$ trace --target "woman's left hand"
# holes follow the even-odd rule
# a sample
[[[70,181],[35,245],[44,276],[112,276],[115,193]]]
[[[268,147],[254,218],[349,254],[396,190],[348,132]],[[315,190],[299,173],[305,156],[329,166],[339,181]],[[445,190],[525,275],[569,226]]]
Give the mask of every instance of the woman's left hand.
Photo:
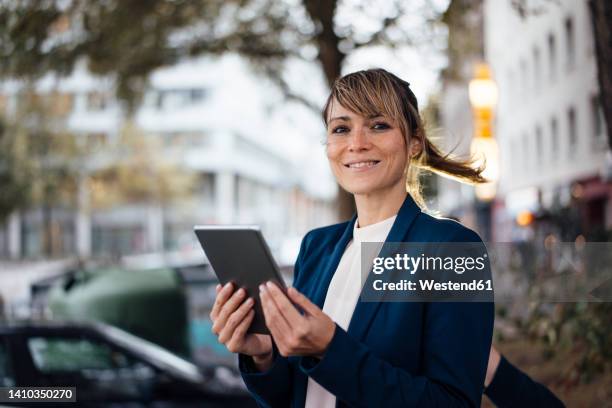
[[[272,282],[260,285],[260,297],[265,317],[266,324],[270,331],[280,354],[285,357],[294,355],[301,356],[314,356],[321,359],[335,332],[336,323],[317,306],[293,287],[288,289],[289,298],[283,293],[277,285]],[[305,314],[301,314],[291,302],[292,301],[303,309]]]

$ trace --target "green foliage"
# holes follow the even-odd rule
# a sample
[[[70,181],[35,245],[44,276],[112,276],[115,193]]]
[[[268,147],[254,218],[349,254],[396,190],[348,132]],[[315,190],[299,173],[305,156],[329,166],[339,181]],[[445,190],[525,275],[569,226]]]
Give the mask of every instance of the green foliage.
[[[391,0],[382,9],[375,9],[365,0],[342,4],[335,0],[324,1],[308,0],[91,0],[23,0],[0,2],[0,77],[23,77],[33,79],[47,73],[69,74],[78,62],[85,60],[91,73],[115,77],[117,94],[131,109],[137,106],[150,73],[158,68],[172,65],[185,58],[203,55],[219,55],[229,52],[237,53],[247,58],[259,72],[266,73],[288,97],[310,104],[302,96],[293,94],[283,79],[283,63],[289,56],[318,61],[329,85],[339,75],[345,57],[360,47],[383,44],[389,47],[413,43],[416,36],[420,43],[428,44],[434,36],[437,14],[434,7],[426,2],[417,6],[411,2]],[[418,14],[429,21],[426,27],[406,27],[400,18]],[[362,27],[363,18],[369,20],[368,29]],[[338,18],[340,8],[344,14],[344,18]]]
[[[121,203],[154,202],[165,204],[176,199],[187,199],[192,195],[196,180],[196,174],[179,165],[177,160],[173,160],[167,149],[162,146],[159,139],[155,135],[147,134],[138,129],[134,124],[128,123],[122,128],[117,141],[102,148],[98,153],[113,158],[111,162],[91,170],[87,179],[87,184],[91,194],[91,201],[94,208],[107,208]]]
[[[0,224],[4,220],[17,208],[23,207],[27,204],[30,197],[28,186],[29,179],[28,175],[30,171],[26,162],[19,160],[23,157],[24,141],[20,134],[15,134],[12,126],[2,117],[0,120],[0,184],[2,187],[0,190]]]
[[[579,302],[575,303],[560,303],[553,306],[549,304],[534,304],[528,321],[524,328],[527,334],[546,345],[545,356],[550,358],[557,353],[573,355],[571,369],[564,373],[565,380],[571,383],[580,382],[591,382],[598,374],[612,371],[612,337],[608,334],[612,323],[612,303],[603,302],[595,303]]]
[[[58,205],[68,205],[73,204],[79,172],[79,164],[80,152],[75,135],[64,130],[61,124],[61,117],[56,114],[57,104],[56,95],[52,94],[46,97],[35,97],[27,90],[18,96],[20,101],[16,114],[9,118],[5,117],[0,119],[0,179],[3,187],[0,196],[0,223],[14,210],[37,205],[50,207]]]

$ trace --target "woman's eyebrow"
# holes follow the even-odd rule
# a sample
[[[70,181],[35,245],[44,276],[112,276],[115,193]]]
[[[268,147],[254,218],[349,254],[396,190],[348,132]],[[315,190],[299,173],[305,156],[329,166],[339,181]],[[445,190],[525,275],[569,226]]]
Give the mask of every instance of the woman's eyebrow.
[[[347,116],[336,116],[338,117],[331,118],[329,122],[331,123],[332,122],[336,120],[350,121],[350,118]]]
[[[351,120],[350,117],[346,116],[338,116],[330,119],[329,123],[330,123],[336,120],[349,121]],[[376,113],[378,114],[369,115],[367,119],[371,120],[379,118],[384,118],[384,115],[380,113]]]

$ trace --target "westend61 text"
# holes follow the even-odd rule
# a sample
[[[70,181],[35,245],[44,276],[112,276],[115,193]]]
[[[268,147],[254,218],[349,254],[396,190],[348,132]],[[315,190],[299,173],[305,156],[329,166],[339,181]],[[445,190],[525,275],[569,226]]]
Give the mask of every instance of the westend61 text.
[[[417,291],[415,290],[427,291],[492,291],[493,289],[491,280],[473,280],[469,282],[456,282],[450,281],[444,282],[440,282],[430,279],[423,279],[418,281],[419,284],[413,281],[403,279],[397,282],[385,282],[381,280],[375,280],[373,283],[374,290],[379,291]]]

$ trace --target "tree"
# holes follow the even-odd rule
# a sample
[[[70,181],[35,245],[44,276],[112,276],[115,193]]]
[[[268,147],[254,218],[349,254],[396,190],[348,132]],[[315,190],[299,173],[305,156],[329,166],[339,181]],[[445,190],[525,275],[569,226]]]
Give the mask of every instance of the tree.
[[[137,106],[150,73],[157,68],[174,64],[184,58],[208,54],[215,55],[233,51],[248,58],[257,69],[265,73],[278,84],[288,98],[300,101],[311,107],[321,108],[292,90],[283,77],[283,63],[291,57],[306,59],[312,49],[316,50],[314,58],[319,65],[329,86],[338,77],[347,56],[361,48],[382,44],[391,47],[419,42],[426,44],[434,34],[433,26],[425,25],[417,30],[401,19],[415,15],[426,16],[430,23],[438,17],[430,0],[410,1],[392,0],[373,7],[365,0],[340,3],[336,0],[110,0],[106,1],[88,0],[25,0],[17,2],[5,1],[0,4],[0,77],[25,76],[32,79],[49,72],[69,74],[78,61],[86,59],[91,73],[116,77],[117,94],[126,104],[128,111]],[[344,219],[353,213],[352,198],[343,193],[340,198],[340,214]],[[374,23],[369,31],[359,27],[363,17]]]
[[[609,147],[612,148],[612,73],[610,68],[612,65],[612,3],[607,0],[589,0],[590,14],[593,30],[593,34],[598,72],[598,77],[600,92],[600,100],[607,128],[608,140]]]
[[[105,208],[122,203],[157,203],[163,206],[176,199],[189,197],[196,182],[195,174],[179,166],[177,162],[168,157],[168,152],[163,149],[157,137],[146,133],[139,129],[132,123],[128,122],[122,129],[116,142],[104,148],[98,152],[98,157],[112,157],[112,160],[103,163],[90,170],[87,184],[92,194],[91,200],[93,208]]]
[[[71,206],[75,203],[79,172],[81,151],[74,134],[65,131],[61,124],[65,108],[65,102],[61,95],[53,93],[43,96],[35,94],[31,88],[26,87],[19,96],[15,114],[12,118],[2,117],[0,123],[0,179],[2,183],[2,191],[0,195],[0,222],[7,218],[14,210],[37,206],[42,209],[43,221],[43,241],[44,253],[49,257],[57,254],[58,240],[54,233],[52,211],[54,207]]]
[[[37,94],[31,86],[25,88],[18,96],[18,105],[12,118],[0,116],[0,224],[14,211],[32,208],[41,208],[43,217],[43,246],[45,255],[49,257],[58,255],[59,241],[54,227],[53,210],[58,207],[77,208],[81,205],[78,194],[79,188],[85,188],[90,196],[89,204],[95,208],[105,208],[121,203],[156,203],[162,207],[170,201],[188,196],[196,182],[194,175],[169,158],[167,152],[163,151],[156,137],[144,133],[129,122],[121,129],[117,142],[98,147],[87,143],[87,135],[75,134],[66,130],[64,115],[69,112],[67,95],[54,92],[45,95]]]

